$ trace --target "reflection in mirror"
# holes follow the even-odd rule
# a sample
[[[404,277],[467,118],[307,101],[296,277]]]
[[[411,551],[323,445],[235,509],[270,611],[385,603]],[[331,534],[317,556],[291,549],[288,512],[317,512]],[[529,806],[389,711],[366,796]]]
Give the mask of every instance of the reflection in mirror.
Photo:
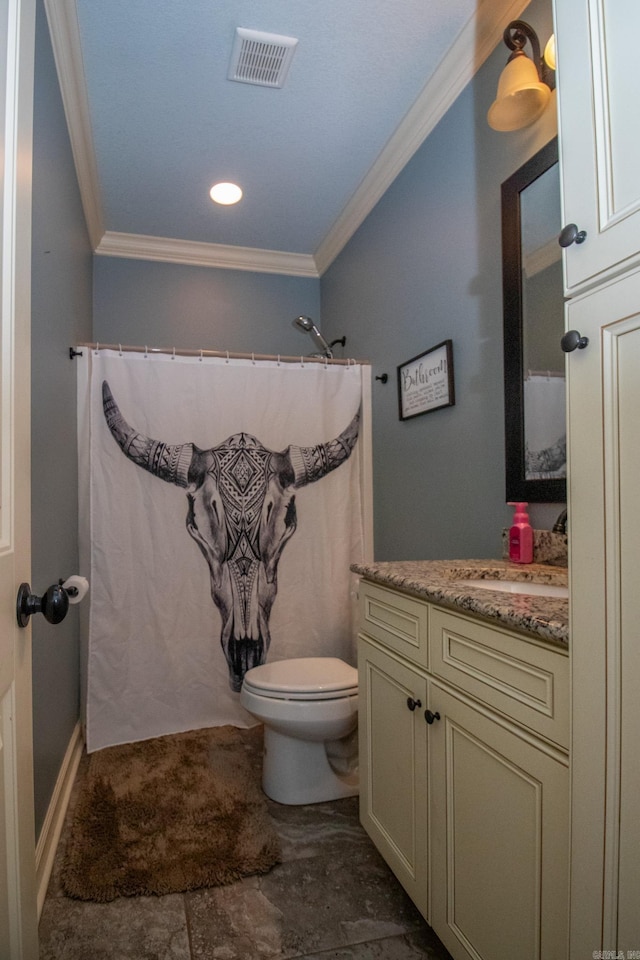
[[[559,177],[557,159],[557,142],[555,138],[502,185],[505,392],[506,462],[506,500],[536,502],[562,502],[566,500],[566,424],[564,365],[565,359],[560,344],[563,331],[563,291],[561,254],[557,239],[561,226]]]
[[[565,450],[566,418],[564,358],[560,345],[563,327],[562,270],[561,250],[557,238],[561,229],[559,169],[557,162],[520,193],[521,232],[522,334],[524,394],[525,480],[536,480],[566,477],[566,457]]]

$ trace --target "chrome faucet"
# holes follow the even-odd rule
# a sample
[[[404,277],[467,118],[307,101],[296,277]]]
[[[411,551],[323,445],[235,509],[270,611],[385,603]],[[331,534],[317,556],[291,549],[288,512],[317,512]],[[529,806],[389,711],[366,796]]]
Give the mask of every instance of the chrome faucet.
[[[566,534],[567,530],[567,509],[564,509],[559,515],[552,529],[552,532],[563,534]]]

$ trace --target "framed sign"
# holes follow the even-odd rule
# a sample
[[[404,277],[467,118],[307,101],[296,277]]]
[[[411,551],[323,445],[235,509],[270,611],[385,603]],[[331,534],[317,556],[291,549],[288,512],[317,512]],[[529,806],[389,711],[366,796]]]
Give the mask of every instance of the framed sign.
[[[427,351],[398,366],[398,381],[399,419],[404,420],[447,406],[452,406],[455,402],[453,368],[452,341],[448,339]]]

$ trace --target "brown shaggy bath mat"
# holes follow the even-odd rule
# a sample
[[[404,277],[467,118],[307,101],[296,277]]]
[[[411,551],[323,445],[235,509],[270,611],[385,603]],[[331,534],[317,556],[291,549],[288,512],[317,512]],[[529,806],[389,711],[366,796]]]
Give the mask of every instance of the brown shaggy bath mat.
[[[255,758],[263,735],[260,726],[249,731],[226,726],[162,737],[138,743],[106,748],[91,755],[75,810],[62,871],[62,883],[65,894],[78,899],[105,902],[122,896],[161,895],[228,883],[249,875],[267,872],[280,859],[279,843],[260,788],[260,767]]]

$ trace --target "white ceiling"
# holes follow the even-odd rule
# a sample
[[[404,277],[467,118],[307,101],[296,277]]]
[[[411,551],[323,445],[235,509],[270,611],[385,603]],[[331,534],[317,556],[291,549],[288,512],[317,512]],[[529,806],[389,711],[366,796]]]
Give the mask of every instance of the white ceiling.
[[[80,187],[92,244],[98,253],[309,276],[322,274],[497,43],[507,22],[521,14],[525,0],[261,0],[45,0]],[[282,90],[227,80],[236,26],[294,37],[300,40]],[[209,187],[221,179],[240,183],[245,198],[235,207],[219,207],[208,198]]]

